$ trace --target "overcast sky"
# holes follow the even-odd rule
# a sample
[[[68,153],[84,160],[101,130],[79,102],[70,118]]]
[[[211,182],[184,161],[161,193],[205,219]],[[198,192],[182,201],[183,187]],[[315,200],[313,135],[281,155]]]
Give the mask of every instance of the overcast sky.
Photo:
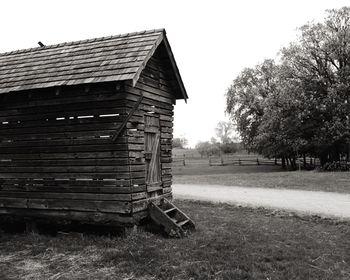
[[[350,4],[350,0],[300,0],[288,1],[258,0],[254,1],[244,0],[189,1],[143,0],[112,1],[66,0],[54,1],[2,0],[0,6],[0,52],[37,46],[39,40],[47,45],[63,42],[158,28],[165,28],[189,97],[188,104],[178,100],[175,111],[175,123],[174,132],[175,136],[185,136],[192,147],[200,140],[209,140],[214,134],[214,128],[218,122],[225,119],[225,93],[234,78],[245,67],[251,67],[267,58],[274,58],[279,49],[295,39],[297,33],[296,28],[312,20],[321,21],[324,17],[324,10],[332,8],[339,8]]]

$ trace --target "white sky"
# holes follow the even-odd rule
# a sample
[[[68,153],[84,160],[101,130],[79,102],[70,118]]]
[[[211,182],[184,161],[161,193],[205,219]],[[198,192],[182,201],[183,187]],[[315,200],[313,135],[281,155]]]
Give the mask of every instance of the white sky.
[[[0,52],[37,46],[39,40],[47,45],[63,42],[158,28],[165,28],[189,97],[188,104],[183,101],[178,101],[176,106],[174,136],[184,135],[192,147],[200,140],[209,140],[214,134],[214,129],[219,121],[225,120],[225,92],[237,74],[245,67],[251,67],[267,58],[274,58],[281,47],[286,45],[296,38],[296,28],[311,20],[323,20],[325,9],[342,7],[350,4],[350,0],[299,0],[289,1],[259,0],[203,1],[178,0],[174,1],[160,0],[120,0],[108,1],[70,0],[50,1],[33,0],[29,1],[3,0],[0,5]]]

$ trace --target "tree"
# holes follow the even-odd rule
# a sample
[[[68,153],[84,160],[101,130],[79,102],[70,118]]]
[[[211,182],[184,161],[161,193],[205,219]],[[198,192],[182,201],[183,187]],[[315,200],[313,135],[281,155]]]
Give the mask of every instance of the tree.
[[[346,151],[349,159],[350,119],[350,101],[349,97],[350,85],[350,8],[344,8],[337,10],[327,10],[328,15],[323,23],[308,23],[300,29],[301,33],[300,38],[288,47],[283,49],[279,65],[272,60],[267,60],[253,68],[244,69],[241,73],[233,82],[226,94],[227,104],[226,110],[234,121],[241,136],[244,145],[250,150],[258,152],[268,156],[280,156],[288,158],[293,162],[297,154],[304,154],[317,155],[323,164],[328,160],[339,160],[340,153]]]
[[[241,137],[243,143],[248,150],[256,151],[257,146],[256,139],[258,135],[258,130],[262,121],[267,96],[275,91],[276,66],[274,60],[265,60],[262,64],[258,65],[254,68],[246,68],[238,75],[229,88],[226,94],[226,98],[227,104],[226,111],[234,122]]]
[[[238,145],[239,145],[238,143],[230,142],[229,143],[225,143],[220,145],[220,149],[222,153],[227,154],[229,154],[236,153],[238,149]]]
[[[177,148],[184,149],[188,144],[188,140],[184,137],[176,137],[178,138],[173,138],[173,148]]]
[[[337,10],[328,10],[326,20],[322,23],[308,23],[301,28],[301,34],[300,38],[297,42],[282,50],[282,63],[291,69],[290,74],[291,77],[299,80],[302,85],[303,93],[309,101],[305,103],[305,111],[309,113],[309,117],[313,119],[314,124],[312,141],[315,149],[319,155],[322,163],[329,161],[338,160],[343,146],[347,147],[347,152],[349,155],[349,145],[346,145],[350,139],[349,119],[350,105],[349,101],[350,79],[350,8],[346,7]]]
[[[232,135],[234,131],[234,125],[230,122],[220,121],[215,129],[216,135],[220,140],[221,143],[224,144],[231,143],[232,141]]]
[[[198,142],[195,148],[201,156],[202,157],[206,156],[206,157],[214,155],[218,155],[220,151],[219,146],[217,143],[211,143],[207,141],[205,142]]]

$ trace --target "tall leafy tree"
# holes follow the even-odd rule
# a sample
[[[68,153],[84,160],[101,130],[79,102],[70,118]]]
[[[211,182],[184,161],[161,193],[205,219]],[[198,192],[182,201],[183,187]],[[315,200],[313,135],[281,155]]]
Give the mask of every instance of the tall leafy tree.
[[[226,94],[227,105],[226,112],[231,115],[232,118],[236,125],[238,131],[245,146],[250,150],[256,150],[257,146],[256,139],[258,135],[258,130],[264,114],[266,98],[270,94],[275,91],[276,82],[275,79],[276,66],[273,60],[265,60],[262,64],[258,65],[254,68],[248,68],[244,69],[229,88]]]
[[[219,138],[221,143],[223,144],[227,144],[233,142],[232,140],[233,138],[233,134],[235,130],[234,126],[231,122],[221,121],[217,124],[217,125],[215,129],[216,136]]]
[[[227,111],[236,123],[244,144],[248,149],[256,151],[268,156],[284,156],[292,158],[297,154],[308,154],[320,156],[322,163],[328,160],[338,160],[340,152],[347,151],[349,158],[350,127],[349,123],[350,107],[350,8],[345,8],[327,11],[327,17],[323,23],[309,23],[300,28],[300,37],[287,48],[282,49],[280,63],[276,64],[273,60],[267,60],[253,68],[247,68],[235,79],[227,92]]]
[[[350,70],[350,8],[346,7],[338,10],[331,10],[327,11],[327,17],[323,23],[311,23],[304,25],[301,29],[301,35],[297,42],[282,50],[282,63],[291,69],[290,73],[291,77],[299,80],[302,85],[303,93],[308,99],[304,106],[305,111],[309,113],[314,125],[312,130],[313,134],[312,141],[320,156],[322,162],[327,161],[327,156],[331,160],[338,160],[339,154],[342,149],[349,141],[349,114]]]

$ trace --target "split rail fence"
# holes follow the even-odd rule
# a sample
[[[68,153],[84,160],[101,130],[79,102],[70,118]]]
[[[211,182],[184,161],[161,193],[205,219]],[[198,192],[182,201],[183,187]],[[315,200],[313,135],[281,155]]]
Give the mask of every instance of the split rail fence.
[[[210,157],[209,160],[209,166],[218,166],[237,165],[241,166],[254,165],[279,165],[281,164],[280,160],[276,159],[259,158],[245,157],[247,158],[235,157]]]
[[[203,158],[187,157],[185,155],[181,156],[177,156],[172,158],[172,166],[185,166],[195,164],[206,164],[206,163],[210,166],[225,166],[234,165],[241,166],[258,165],[267,166],[278,165],[282,165],[282,161],[280,158],[270,159],[261,157],[257,157],[248,155],[239,156],[231,155],[232,156],[213,157]],[[307,165],[315,167],[320,165],[319,160],[314,158],[307,158],[306,161]],[[304,162],[303,158],[297,158],[296,161],[296,167],[300,166],[301,168],[304,166]]]

